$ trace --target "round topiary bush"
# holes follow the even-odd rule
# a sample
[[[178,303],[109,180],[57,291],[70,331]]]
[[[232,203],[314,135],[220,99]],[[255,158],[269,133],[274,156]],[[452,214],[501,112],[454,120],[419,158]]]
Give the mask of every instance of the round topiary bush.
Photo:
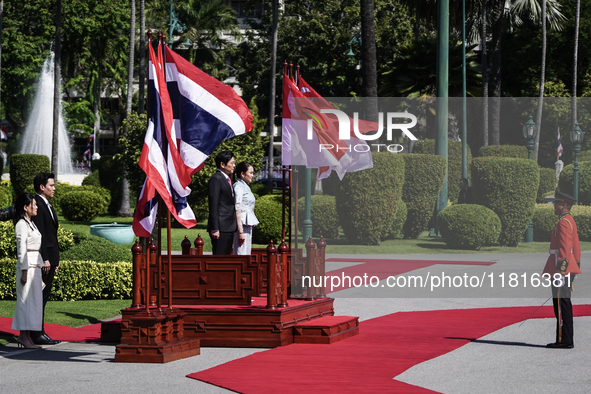
[[[255,203],[254,213],[260,223],[253,228],[253,242],[266,245],[272,239],[275,245],[277,245],[281,242],[282,234],[282,201],[280,195],[267,195],[257,199]]]
[[[487,146],[483,146],[480,148],[479,155],[481,157],[504,157],[517,158],[528,159],[528,152],[526,146],[510,145],[489,145]]]
[[[403,236],[407,239],[417,239],[422,232],[427,229],[427,225],[433,214],[436,201],[444,179],[446,168],[446,161],[444,157],[435,155],[419,154],[407,154],[402,156],[405,162],[405,177],[402,195],[408,209],[406,222],[403,227]]]
[[[582,205],[591,205],[591,161],[579,161],[579,176],[578,183],[579,181],[578,202]],[[560,175],[559,184],[559,190],[573,196],[574,164],[569,164],[564,167]]]
[[[553,194],[556,188],[556,170],[548,168],[540,168],[540,181],[537,195],[536,202],[542,204],[547,202],[544,197],[549,193]]]
[[[438,227],[444,240],[449,247],[459,249],[467,249],[478,250],[483,246],[496,244],[501,231],[501,222],[498,216],[491,210],[483,206],[474,204],[455,204],[444,209],[440,212],[437,218]]]
[[[74,245],[60,255],[60,260],[79,261],[93,261],[101,263],[124,262],[131,262],[132,256],[130,246],[116,244],[106,239],[96,236],[90,235],[82,240],[78,244]]]
[[[38,173],[43,172],[50,172],[50,162],[48,157],[43,155],[27,154],[14,154],[11,156],[10,173],[10,177],[15,196],[17,196],[25,192],[34,193],[33,180]]]
[[[84,186],[94,186],[101,187],[99,175],[99,170],[97,170],[92,172],[87,176],[83,179],[82,184]]]
[[[448,199],[453,203],[457,203],[460,189],[459,182],[462,176],[462,142],[458,141],[448,140]],[[413,153],[422,154],[435,154],[435,140],[429,139],[416,141],[413,147]],[[468,147],[467,153],[468,178],[470,178],[470,169],[472,158],[471,150]]]
[[[322,236],[325,238],[337,238],[339,234],[339,222],[336,207],[336,199],[334,196],[324,195],[311,195],[311,219],[313,224],[312,231],[312,235],[316,238]],[[298,209],[299,227],[303,232],[303,225],[305,217],[305,197],[301,197],[298,202]]]
[[[62,212],[65,218],[70,221],[81,221],[88,222],[100,215],[106,212],[108,206],[104,197],[96,193],[89,191],[75,191],[64,194],[61,199],[60,204]]]
[[[403,155],[382,152],[372,152],[373,162],[373,168],[346,174],[340,184],[339,192],[336,196],[336,205],[340,224],[348,241],[354,244],[360,244],[375,245],[386,236],[396,213],[396,208],[401,197],[405,171]]]
[[[532,220],[534,224],[534,241],[543,242],[549,242],[551,238],[551,233],[558,219],[558,218],[554,213],[554,209],[552,204],[536,204]]]
[[[472,163],[473,197],[474,203],[490,208],[499,216],[502,226],[499,242],[500,246],[517,246],[521,240],[529,222],[533,215],[539,182],[539,169],[534,160],[498,157],[474,158]]]

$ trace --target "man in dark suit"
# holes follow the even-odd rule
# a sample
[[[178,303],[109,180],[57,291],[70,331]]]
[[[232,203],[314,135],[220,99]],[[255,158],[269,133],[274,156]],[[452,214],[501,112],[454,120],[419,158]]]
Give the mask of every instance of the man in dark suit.
[[[235,167],[235,159],[232,152],[228,151],[223,151],[218,154],[215,159],[218,170],[211,178],[208,184],[209,195],[209,214],[207,230],[210,234],[212,245],[212,253],[215,255],[226,255],[231,254],[232,249],[233,235],[237,228],[235,204],[231,176]]]
[[[43,292],[43,312],[44,314],[46,304],[50,296],[54,277],[59,267],[59,247],[57,238],[58,222],[57,214],[49,202],[54,195],[55,191],[55,177],[53,173],[38,173],[34,179],[34,186],[36,193],[35,198],[38,209],[37,215],[31,218],[39,230],[42,236],[42,240],[40,252],[44,263],[42,270],[42,280],[45,285]],[[52,339],[44,333],[44,325],[41,331],[35,332],[31,330],[31,336],[35,344],[48,345],[58,344],[60,341]]]

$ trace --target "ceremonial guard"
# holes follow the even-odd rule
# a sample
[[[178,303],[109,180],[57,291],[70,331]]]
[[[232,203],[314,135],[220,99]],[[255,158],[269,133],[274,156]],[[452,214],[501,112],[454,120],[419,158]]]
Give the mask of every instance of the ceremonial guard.
[[[548,348],[557,348],[570,349],[574,347],[573,334],[573,315],[571,297],[572,286],[576,275],[580,273],[580,259],[581,255],[580,246],[576,223],[570,213],[571,208],[574,203],[574,197],[558,191],[555,194],[554,206],[555,214],[560,217],[552,232],[549,255],[543,274],[551,274],[554,311],[557,320],[556,341],[547,345]]]

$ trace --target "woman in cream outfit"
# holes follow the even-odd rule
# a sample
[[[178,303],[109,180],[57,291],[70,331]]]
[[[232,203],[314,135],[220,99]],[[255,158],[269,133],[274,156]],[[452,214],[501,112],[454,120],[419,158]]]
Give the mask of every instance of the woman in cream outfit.
[[[253,179],[254,171],[252,166],[246,162],[241,162],[236,167],[235,172],[238,176],[238,180],[234,185],[234,192],[236,208],[237,224],[237,231],[234,236],[234,242],[233,255],[250,255],[252,244],[252,228],[259,223],[254,213],[255,198],[248,185]]]
[[[12,330],[20,330],[20,334],[17,340],[20,346],[27,348],[41,348],[33,343],[29,331],[40,331],[42,327],[43,311],[43,301],[41,271],[43,263],[39,250],[41,245],[41,234],[30,218],[38,213],[35,198],[30,194],[22,194],[16,199],[14,220],[17,247],[16,284],[17,301],[12,326]]]

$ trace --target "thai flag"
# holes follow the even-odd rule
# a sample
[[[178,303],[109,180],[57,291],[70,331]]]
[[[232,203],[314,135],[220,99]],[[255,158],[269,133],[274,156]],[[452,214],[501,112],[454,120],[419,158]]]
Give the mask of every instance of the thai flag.
[[[89,161],[91,157],[91,151],[89,147],[84,153],[83,156],[83,161]]]
[[[559,160],[563,152],[563,147],[561,143],[560,132],[558,127],[558,144],[557,153],[557,157]]]
[[[177,150],[178,158],[175,163],[179,179],[190,180],[190,176],[201,169],[206,158],[225,140],[252,130],[252,116],[246,104],[231,87],[226,85],[205,73],[171,50],[166,46],[166,79],[174,116],[174,122],[171,134],[171,142]]]
[[[150,181],[146,179],[143,186],[134,215],[133,228],[135,234],[139,237],[150,237],[150,236],[155,224],[157,216],[159,196]]]
[[[148,205],[151,209],[156,205],[152,200],[158,193],[177,221],[187,228],[193,227],[196,223],[194,214],[187,202],[186,197],[190,194],[190,190],[187,186],[190,182],[190,175],[185,179],[177,172],[179,156],[178,150],[174,144],[172,110],[164,75],[164,64],[161,45],[159,46],[160,62],[156,57],[152,45],[149,45],[149,78],[148,82],[149,100],[149,113],[148,126],[140,159],[139,164],[148,177],[141,192],[142,197],[138,203],[134,217],[134,232],[139,236],[147,236],[151,233],[154,221],[150,219],[155,210],[144,208]]]

